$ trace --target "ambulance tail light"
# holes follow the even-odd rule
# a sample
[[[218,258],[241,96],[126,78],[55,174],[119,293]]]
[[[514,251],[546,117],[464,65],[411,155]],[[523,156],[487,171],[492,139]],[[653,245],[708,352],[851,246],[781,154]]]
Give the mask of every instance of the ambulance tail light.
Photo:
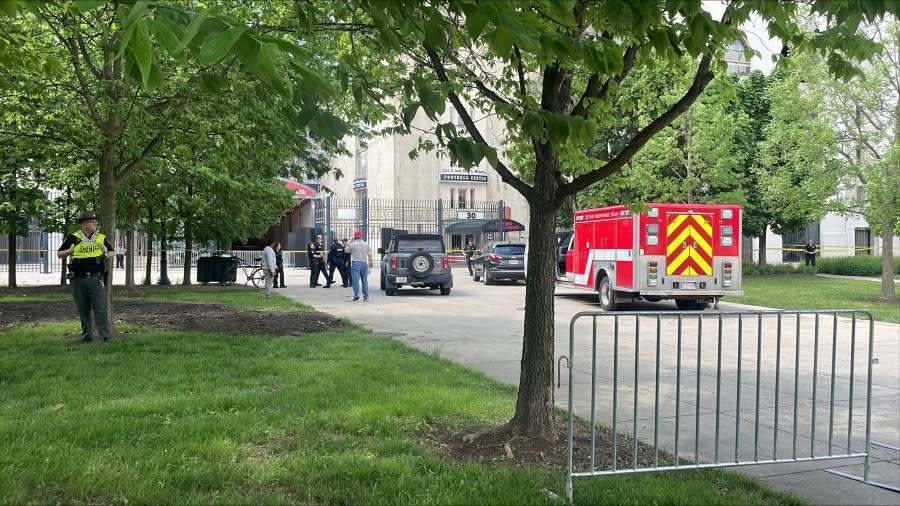
[[[733,272],[732,262],[725,262],[722,264],[723,280],[723,287],[728,287],[732,286]]]
[[[730,225],[724,225],[720,227],[720,246],[733,246],[733,233],[734,227]]]
[[[658,286],[658,263],[655,261],[648,261],[648,286]]]

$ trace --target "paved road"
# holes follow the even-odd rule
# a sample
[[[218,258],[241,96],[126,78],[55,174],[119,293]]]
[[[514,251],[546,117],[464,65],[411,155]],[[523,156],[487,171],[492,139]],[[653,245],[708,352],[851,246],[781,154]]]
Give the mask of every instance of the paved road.
[[[853,420],[848,422],[850,323],[846,318],[838,319],[837,339],[832,333],[833,317],[821,317],[818,374],[812,375],[815,318],[801,317],[800,356],[795,355],[796,317],[782,321],[781,372],[776,381],[773,367],[778,357],[777,322],[774,316],[763,321],[761,364],[760,390],[759,443],[755,445],[756,319],[742,320],[742,380],[737,382],[737,317],[723,317],[722,368],[718,370],[718,319],[713,311],[705,311],[702,326],[700,392],[697,396],[697,318],[682,318],[683,354],[678,455],[691,458],[696,444],[702,461],[712,461],[715,454],[716,404],[720,403],[719,459],[733,458],[738,437],[738,461],[752,460],[755,446],[760,460],[809,456],[811,444],[817,455],[827,455],[831,399],[830,368],[832,343],[836,348],[834,397],[833,452],[845,451],[850,426],[852,452],[859,452],[864,446],[865,387],[868,322],[857,322]],[[352,290],[338,287],[309,289],[303,277],[281,293],[321,310],[391,336],[429,354],[437,354],[509,384],[518,385],[522,342],[525,287],[520,283],[499,283],[490,287],[474,281],[457,268],[453,292],[446,297],[429,290],[401,290],[396,297],[386,297],[378,288],[377,272],[371,276],[372,299],[368,302],[351,302]],[[772,487],[801,496],[815,504],[900,504],[900,494],[821,471],[830,467],[862,476],[862,458],[844,460],[758,465],[736,468]],[[873,373],[873,439],[900,448],[900,326],[876,322]],[[660,446],[674,451],[676,360],[678,318],[673,302],[631,304],[626,310],[668,312],[661,317],[661,403],[658,427]],[[652,442],[656,421],[654,414],[655,319],[642,318],[637,427],[641,439]],[[630,433],[634,429],[633,346],[634,322],[624,316],[620,317],[619,382],[617,427]],[[613,320],[607,316],[598,319],[597,420],[610,425]],[[598,311],[594,296],[581,291],[562,289],[556,295],[556,357],[569,354],[569,321],[580,311]],[[589,417],[591,336],[592,325],[587,322],[577,325],[573,365],[577,415]],[[900,451],[875,448],[871,479],[900,487]],[[564,368],[562,388],[556,391],[556,404],[566,407],[569,370]],[[812,376],[816,376],[816,432],[812,434]],[[793,438],[795,376],[798,380],[797,438]],[[722,311],[756,310],[761,308],[722,303]],[[736,407],[737,385],[743,385],[741,410]],[[700,416],[700,440],[694,441],[697,412]],[[714,394],[717,376],[722,389],[718,400]],[[778,431],[773,420],[778,409]]]

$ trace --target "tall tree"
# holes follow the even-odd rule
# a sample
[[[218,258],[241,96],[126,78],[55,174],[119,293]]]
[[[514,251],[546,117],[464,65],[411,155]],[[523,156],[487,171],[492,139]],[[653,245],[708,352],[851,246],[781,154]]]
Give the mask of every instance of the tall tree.
[[[555,217],[560,207],[575,194],[619,171],[655,135],[675,120],[695,102],[718,71],[724,71],[724,48],[743,35],[740,26],[754,14],[767,21],[769,32],[787,42],[796,51],[811,49],[829,53],[833,72],[846,76],[853,74],[845,57],[866,54],[875,49],[853,36],[856,26],[899,6],[889,3],[812,3],[811,10],[828,22],[818,33],[805,35],[797,24],[798,4],[791,2],[727,2],[722,18],[714,20],[698,1],[583,2],[446,0],[430,2],[410,1],[389,3],[361,0],[353,17],[332,16],[351,25],[344,60],[363,70],[390,68],[392,79],[385,83],[368,74],[366,84],[384,84],[382,91],[398,100],[397,115],[409,129],[419,110],[436,123],[449,100],[465,127],[459,132],[455,125],[438,122],[431,142],[444,145],[453,161],[466,168],[486,159],[502,180],[520,192],[530,204],[530,256],[520,380],[515,415],[501,430],[555,439],[553,378],[554,338],[553,272],[555,263]],[[679,62],[685,56],[696,61],[690,85],[677,100],[645,118],[636,132],[620,132],[625,139],[602,157],[591,155],[599,127],[610,125],[627,105],[618,101],[623,85],[634,72],[662,61]],[[516,175],[498,154],[517,141],[529,145],[534,154],[533,178],[529,183]],[[483,131],[472,116],[473,109],[506,123],[506,144]],[[371,60],[371,47],[385,47],[377,62]]]
[[[871,59],[865,74],[847,82],[826,78],[809,80],[810,86],[824,92],[830,109],[835,111],[840,138],[840,156],[852,177],[854,186],[857,181],[863,185],[862,195],[849,199],[847,211],[864,216],[873,232],[881,236],[881,285],[880,300],[887,302],[898,302],[893,282],[893,238],[900,233],[900,123],[900,22],[894,19],[863,33],[883,44],[886,48]]]

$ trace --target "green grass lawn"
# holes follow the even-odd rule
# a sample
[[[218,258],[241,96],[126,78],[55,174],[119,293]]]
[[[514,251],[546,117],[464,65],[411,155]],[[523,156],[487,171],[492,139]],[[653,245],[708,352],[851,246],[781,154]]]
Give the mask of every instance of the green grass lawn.
[[[877,321],[900,323],[900,304],[890,304],[878,302],[880,283],[860,280],[831,278],[809,275],[781,275],[779,276],[747,276],[743,278],[742,284],[745,295],[741,297],[726,297],[723,301],[785,309],[865,309],[871,311]]]
[[[128,328],[130,338],[79,346],[62,338],[77,332],[77,322],[15,328],[0,335],[0,503],[337,504],[561,504],[541,491],[545,488],[564,495],[563,471],[490,468],[476,463],[463,465],[438,459],[418,436],[440,425],[458,430],[507,422],[515,406],[515,389],[443,359],[416,351],[388,338],[373,336],[358,329],[298,338],[237,337],[202,333],[176,333]],[[705,470],[576,481],[576,504],[802,504],[787,496],[774,493],[733,472]],[[201,290],[166,289],[167,300],[210,299],[245,307],[238,293],[219,290],[205,296]]]

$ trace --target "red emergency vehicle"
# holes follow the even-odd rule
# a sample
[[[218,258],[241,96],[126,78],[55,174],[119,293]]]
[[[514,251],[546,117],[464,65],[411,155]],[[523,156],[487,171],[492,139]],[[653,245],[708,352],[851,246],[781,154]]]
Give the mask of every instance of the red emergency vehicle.
[[[604,310],[615,310],[620,303],[641,300],[654,301],[674,299],[679,309],[701,309],[727,295],[741,295],[741,207],[736,205],[650,203],[647,211],[637,214],[622,205],[603,208],[575,211],[573,232],[560,237],[557,279],[557,285],[593,290],[598,293],[601,306]]]

